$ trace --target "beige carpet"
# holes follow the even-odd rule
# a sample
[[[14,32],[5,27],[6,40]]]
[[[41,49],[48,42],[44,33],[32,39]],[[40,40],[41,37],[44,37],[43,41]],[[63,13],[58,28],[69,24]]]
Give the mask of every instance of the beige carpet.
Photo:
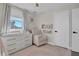
[[[71,55],[71,51],[67,49],[60,47],[47,44],[39,47],[38,47],[34,45],[31,46],[16,53],[12,54],[12,56],[70,56]]]

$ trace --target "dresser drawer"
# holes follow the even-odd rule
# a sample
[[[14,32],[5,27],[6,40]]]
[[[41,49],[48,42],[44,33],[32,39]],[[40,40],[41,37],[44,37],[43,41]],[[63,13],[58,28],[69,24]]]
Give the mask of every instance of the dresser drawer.
[[[12,44],[7,44],[7,49],[11,49],[16,47],[18,45],[15,43],[10,43]]]
[[[21,40],[22,39],[25,40],[32,39],[32,37],[30,36],[22,36]]]
[[[32,38],[16,38],[18,39],[17,42],[21,42],[19,43],[24,42],[31,40],[32,42]]]
[[[7,41],[16,41],[16,38],[12,37],[13,38],[7,38]]]
[[[7,49],[9,54],[17,51],[18,47],[17,48],[17,43],[12,43],[8,45],[7,44]]]
[[[32,45],[32,35],[26,35],[28,34],[24,35],[20,35],[14,36],[9,37],[11,36],[6,37],[8,36],[2,38],[6,41],[5,42],[7,48],[5,49],[7,49],[9,54],[17,51],[29,46]]]
[[[8,45],[8,43],[16,42],[16,38],[14,37],[4,37],[4,39]]]
[[[23,47],[27,47],[32,45],[32,43],[27,43],[23,45]]]
[[[25,37],[24,36],[24,40],[32,40],[32,37],[27,37],[29,38]]]
[[[30,40],[25,40],[27,41],[22,41],[18,44],[18,48],[21,49],[29,46],[32,45],[32,41]]]
[[[13,41],[8,41],[6,42],[7,44],[8,45],[16,43],[18,41],[11,40]]]
[[[21,43],[25,44],[26,43],[30,43],[28,42],[32,43],[32,39],[24,39],[26,40],[22,40]]]
[[[8,49],[8,53],[10,54],[17,51],[17,48],[11,48],[13,49]]]
[[[25,41],[23,45],[23,47],[27,47],[31,45],[32,45],[32,41],[30,39],[29,41]]]

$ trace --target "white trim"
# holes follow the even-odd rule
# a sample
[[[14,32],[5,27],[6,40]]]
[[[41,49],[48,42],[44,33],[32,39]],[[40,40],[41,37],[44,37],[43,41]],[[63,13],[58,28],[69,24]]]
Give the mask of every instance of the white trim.
[[[50,42],[47,43],[51,45],[55,45],[61,47],[63,46],[60,46],[54,43]],[[62,47],[65,48],[72,50],[72,48],[70,47]]]
[[[47,43],[51,45],[57,45],[55,43],[49,42]]]

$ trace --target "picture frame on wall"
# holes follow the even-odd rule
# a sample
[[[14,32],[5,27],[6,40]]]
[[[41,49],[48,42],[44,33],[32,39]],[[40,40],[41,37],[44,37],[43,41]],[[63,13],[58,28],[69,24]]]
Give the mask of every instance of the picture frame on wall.
[[[42,24],[42,29],[44,33],[52,33],[53,25],[54,24]]]
[[[42,29],[52,29],[53,28],[53,24],[42,24]]]

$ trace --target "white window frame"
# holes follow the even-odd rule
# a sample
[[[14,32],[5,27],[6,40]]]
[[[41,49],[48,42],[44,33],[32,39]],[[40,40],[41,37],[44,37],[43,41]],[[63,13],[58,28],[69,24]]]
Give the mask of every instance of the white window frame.
[[[4,34],[19,34],[24,32],[24,19],[23,10],[15,6],[10,6],[10,11],[9,12],[10,14],[8,14],[7,23],[6,25],[5,23],[6,29],[6,30]],[[10,20],[10,17],[17,17],[22,18],[22,23],[23,21],[22,25],[23,24],[22,30],[18,32],[11,32],[13,33],[8,32],[8,20]],[[11,15],[11,9],[11,8],[15,8],[21,11],[22,15],[22,17],[17,16],[15,15]],[[16,13],[17,13],[17,12],[16,11]]]

